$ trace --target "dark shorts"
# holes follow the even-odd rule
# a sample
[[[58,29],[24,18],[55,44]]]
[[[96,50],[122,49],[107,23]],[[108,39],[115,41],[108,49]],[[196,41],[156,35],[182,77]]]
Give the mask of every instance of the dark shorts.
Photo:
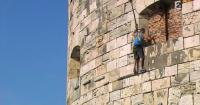
[[[135,59],[144,58],[144,51],[142,46],[134,46],[133,50],[134,58]]]

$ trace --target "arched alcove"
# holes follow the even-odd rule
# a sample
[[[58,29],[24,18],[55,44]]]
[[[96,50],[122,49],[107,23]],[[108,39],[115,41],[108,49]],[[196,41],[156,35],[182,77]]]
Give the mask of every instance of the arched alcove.
[[[164,6],[162,1],[164,0],[160,0],[156,2],[155,2],[147,7],[143,10],[140,12],[139,17],[139,28],[144,28],[147,30],[146,33],[147,34],[151,36],[153,36],[154,41],[157,42],[164,42],[172,37],[173,39],[179,37],[181,34],[181,28],[182,30],[181,21],[181,9],[176,9],[174,5],[176,0],[171,0],[170,4],[168,4],[168,7]]]
[[[68,102],[69,104],[79,98],[80,93],[80,89],[79,85],[80,83],[79,79],[80,71],[80,46],[75,46],[72,51],[71,55],[70,56],[68,67],[69,67],[68,70],[69,68],[68,73],[68,93],[70,96],[68,98]]]

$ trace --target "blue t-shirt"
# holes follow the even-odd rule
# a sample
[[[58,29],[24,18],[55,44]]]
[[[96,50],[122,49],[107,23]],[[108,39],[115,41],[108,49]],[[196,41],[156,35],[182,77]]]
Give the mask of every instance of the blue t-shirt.
[[[143,43],[143,34],[141,33],[135,33],[134,36],[134,41],[133,42],[134,46],[141,46]]]

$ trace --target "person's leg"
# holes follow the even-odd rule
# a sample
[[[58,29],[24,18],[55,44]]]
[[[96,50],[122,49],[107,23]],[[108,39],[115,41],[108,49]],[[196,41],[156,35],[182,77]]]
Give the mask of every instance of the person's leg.
[[[144,54],[143,47],[140,47],[139,52],[139,70],[141,71],[138,71],[142,73],[145,72],[144,65]]]
[[[134,67],[134,74],[138,74],[139,63],[139,59],[138,52],[137,48],[135,46],[134,53],[134,60],[135,58]]]
[[[142,68],[142,58],[140,58],[139,61],[139,70],[143,69]]]
[[[144,62],[145,58],[143,56],[141,64],[142,63],[141,67],[142,65],[142,69],[144,69]]]
[[[137,72],[136,70],[137,74],[139,71],[139,57],[137,60]]]
[[[137,59],[135,59],[134,68],[134,73],[137,74],[137,66],[138,68],[137,63]]]

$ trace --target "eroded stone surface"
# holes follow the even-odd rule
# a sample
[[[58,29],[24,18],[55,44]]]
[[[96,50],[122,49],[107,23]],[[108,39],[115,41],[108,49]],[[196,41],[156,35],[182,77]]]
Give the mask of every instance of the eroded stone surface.
[[[133,52],[132,51],[132,42],[131,36],[136,26],[131,4],[128,0],[71,0],[69,3],[69,14],[68,55],[68,92],[67,103],[70,105],[199,105],[200,81],[200,22],[200,9],[198,4],[199,0],[183,0],[182,9],[178,9],[174,8],[174,5],[169,8],[168,15],[168,20],[165,20],[165,14],[159,7],[159,0],[132,0],[134,10],[139,29],[143,27],[147,29],[145,35],[145,40],[148,44],[144,47],[145,55],[145,66],[146,72],[138,75],[133,75],[133,70],[135,61]],[[73,50],[76,46],[80,46],[80,55],[73,58],[74,56]],[[168,34],[166,34],[166,22],[168,22]],[[154,40],[148,41],[150,37]]]

